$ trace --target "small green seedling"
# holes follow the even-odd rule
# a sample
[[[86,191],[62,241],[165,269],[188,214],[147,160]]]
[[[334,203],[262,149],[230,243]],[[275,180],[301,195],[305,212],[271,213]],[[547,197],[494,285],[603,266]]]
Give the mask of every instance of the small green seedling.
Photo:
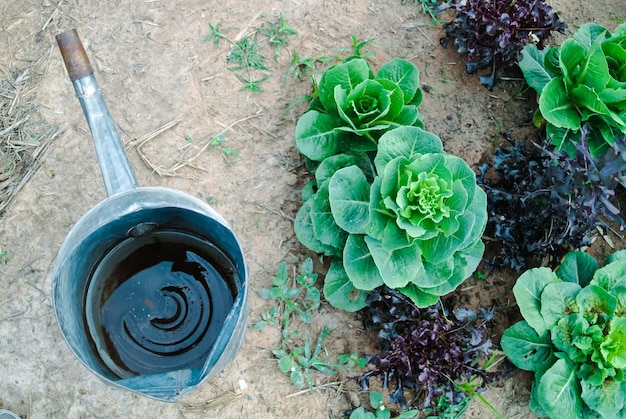
[[[250,68],[261,70],[268,71],[267,67],[264,65],[265,57],[259,52],[259,48],[257,36],[255,35],[251,37],[245,37],[234,44],[234,48],[228,53],[228,61],[236,65],[227,69],[232,71],[246,70]]]
[[[466,397],[462,402],[454,406],[455,413],[458,414],[453,417],[461,417],[469,405],[469,402],[475,397],[489,409],[493,413],[495,418],[500,419],[504,419],[504,416],[490,403],[480,394],[479,389],[483,384],[482,379],[477,375],[473,375],[468,381],[460,383],[454,382],[451,378],[446,376],[453,384],[458,389],[464,393]],[[496,360],[499,354],[499,351],[494,351],[483,367],[484,370],[488,370],[496,365],[505,358],[503,356]],[[477,359],[473,362],[477,364]]]
[[[443,1],[439,0],[412,0],[416,5],[421,6],[422,12],[429,15],[431,18],[431,26],[438,25],[442,25],[444,22],[436,18],[436,10],[440,2],[441,3],[446,3],[450,1],[448,0]],[[402,4],[406,3],[407,0],[403,0]]]
[[[257,330],[263,330],[266,326],[278,327],[282,324],[280,323],[281,317],[279,313],[279,309],[277,305],[273,305],[265,312],[261,313],[261,320],[256,322],[253,327]]]
[[[423,409],[424,413],[428,414],[427,418],[432,419],[436,418],[443,419],[461,419],[468,407],[471,399],[467,397],[463,398],[457,402],[453,403],[445,394],[437,398],[436,402],[432,404],[436,407],[438,414],[434,414],[435,409],[431,407]]]
[[[285,83],[291,76],[295,79],[302,80],[307,77],[311,77],[314,81],[317,74],[317,65],[330,65],[336,62],[336,58],[323,56],[316,57],[304,56],[300,56],[296,50],[293,51],[291,64],[284,78]]]
[[[342,48],[339,49],[340,56],[336,57],[338,62],[344,62],[354,58],[358,58],[369,59],[374,57],[376,51],[363,51],[365,47],[371,46],[374,42],[376,38],[367,39],[363,41],[359,41],[356,36],[352,34],[351,39],[352,44],[350,49]],[[341,55],[345,55],[345,53],[349,53],[347,58],[342,58]]]
[[[378,392],[372,391],[369,393],[370,405],[374,412],[367,411],[362,406],[356,409],[350,414],[350,419],[391,419],[391,411],[385,407],[383,395]],[[415,410],[409,410],[399,414],[393,418],[397,419],[407,419],[416,417],[419,411]]]
[[[527,93],[530,91],[531,87],[527,84],[526,80],[522,81],[520,86],[515,96],[515,99],[518,100],[522,101],[526,101]]]
[[[269,78],[269,75],[258,77],[256,74],[270,71],[265,64],[265,57],[261,51],[265,45],[270,44],[274,49],[274,61],[278,60],[280,47],[288,44],[287,36],[296,34],[295,29],[289,27],[281,12],[277,23],[267,21],[267,28],[262,27],[255,30],[249,35],[237,40],[230,38],[226,33],[230,28],[222,30],[219,23],[214,26],[209,23],[210,34],[205,37],[205,41],[212,41],[217,49],[222,41],[229,44],[231,48],[227,56],[228,62],[232,64],[227,70],[234,72],[236,77],[244,84],[243,90],[258,92],[262,91],[260,84]],[[262,34],[263,42],[258,38]]]
[[[357,38],[353,35],[351,35],[352,44],[353,50],[353,54],[354,58],[365,58],[363,59],[373,58],[375,54],[375,51],[371,51],[363,52],[363,48],[370,46],[375,40],[375,38],[371,38],[364,41],[359,42]]]
[[[211,31],[211,33],[205,37],[205,41],[208,41],[212,40],[215,48],[218,48],[221,40],[229,40],[225,32],[235,28],[230,27],[224,30],[220,29],[220,22],[214,26],[210,23],[208,25]]]
[[[0,252],[0,264],[7,264],[9,260],[8,253],[8,251],[6,250]]]
[[[210,139],[209,144],[211,146],[216,150],[222,153],[222,154],[230,164],[235,164],[235,158],[239,156],[239,152],[223,144],[228,140],[222,135],[217,136]]]
[[[351,48],[340,48],[337,56],[320,56],[316,57],[304,56],[300,56],[297,51],[293,50],[292,62],[285,77],[285,82],[291,75],[295,79],[301,80],[308,76],[310,76],[314,85],[314,94],[316,91],[316,87],[318,73],[317,68],[318,64],[326,67],[354,58],[371,58],[375,55],[375,51],[363,51],[364,48],[371,45],[375,40],[374,38],[363,41],[359,41],[354,35],[351,35],[352,44]],[[318,96],[314,96],[309,99],[311,99]],[[344,57],[347,52],[348,56]]]
[[[269,28],[260,28],[257,32],[264,34],[268,38],[268,42],[272,45],[274,45],[274,60],[277,61],[279,56],[279,47],[289,45],[286,36],[297,34],[296,30],[289,27],[281,12],[280,11],[278,24],[268,21],[267,24]]]
[[[337,362],[329,361],[322,353],[325,338],[329,336],[332,331],[324,325],[318,336],[314,348],[312,346],[307,325],[312,324],[313,316],[320,306],[320,290],[314,286],[317,280],[317,274],[313,273],[313,263],[311,258],[307,258],[301,266],[300,272],[293,280],[289,277],[286,263],[282,262],[277,268],[276,275],[271,277],[272,283],[270,287],[261,289],[258,293],[261,297],[276,302],[267,311],[261,314],[261,319],[254,324],[255,330],[262,330],[268,326],[280,328],[281,334],[280,348],[273,351],[274,356],[278,359],[278,366],[281,371],[290,375],[291,381],[296,387],[301,388],[308,384],[310,390],[313,391],[313,373],[318,372],[326,374],[336,374],[338,370],[365,366],[367,361],[355,352],[340,355]],[[297,321],[304,325],[304,337],[302,342],[300,329],[293,325]]]
[[[351,369],[356,367],[363,368],[367,365],[368,362],[366,358],[359,356],[357,352],[353,351],[347,354],[343,354],[338,356],[338,362],[341,364],[346,366],[346,368]]]
[[[336,374],[338,369],[347,369],[345,365],[328,361],[321,353],[323,346],[324,339],[330,335],[331,330],[324,326],[319,335],[316,342],[315,348],[311,352],[311,344],[308,330],[305,330],[304,347],[295,346],[292,350],[278,349],[273,351],[274,355],[278,358],[278,366],[280,370],[285,373],[289,373],[292,382],[296,387],[301,388],[307,383],[311,392],[313,391],[313,374],[314,370],[331,375]]]
[[[278,265],[276,275],[271,277],[272,287],[260,289],[259,294],[262,298],[276,301],[274,305],[266,312],[262,314],[262,320],[255,324],[255,329],[260,330],[268,325],[281,327],[284,333],[289,330],[292,314],[296,314],[303,322],[310,324],[312,320],[312,315],[320,306],[320,291],[314,286],[318,275],[313,273],[313,264],[311,258],[306,258],[301,267],[301,272],[294,281],[293,286],[289,286],[290,279],[287,270],[285,261]]]

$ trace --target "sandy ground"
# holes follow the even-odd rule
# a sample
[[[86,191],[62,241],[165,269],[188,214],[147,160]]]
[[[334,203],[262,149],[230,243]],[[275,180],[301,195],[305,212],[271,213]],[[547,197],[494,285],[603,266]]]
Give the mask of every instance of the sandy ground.
[[[161,402],[106,385],[80,363],[65,344],[55,320],[51,297],[51,277],[57,252],[68,231],[85,212],[106,197],[89,132],[54,41],[55,34],[75,27],[80,33],[140,184],[171,187],[208,201],[226,218],[242,243],[250,269],[250,323],[256,322],[269,305],[254,292],[267,286],[280,261],[296,266],[308,255],[295,239],[290,219],[298,209],[301,162],[293,145],[294,122],[306,107],[302,104],[283,114],[286,107],[310,91],[309,82],[285,79],[294,48],[300,56],[342,55],[341,48],[350,48],[352,34],[360,40],[375,38],[373,64],[378,66],[395,56],[409,59],[420,68],[422,85],[430,87],[420,108],[427,128],[441,137],[448,152],[456,153],[474,166],[501,142],[501,131],[524,129],[535,106],[519,94],[522,84],[512,81],[489,92],[464,71],[464,57],[438,46],[442,32],[413,4],[392,0],[373,1],[313,0],[290,1],[110,0],[34,0],[30,1],[0,0],[0,66],[6,74],[23,69],[33,60],[46,55],[47,64],[37,75],[35,103],[48,122],[63,129],[37,172],[0,219],[0,251],[7,251],[8,261],[0,266],[0,408],[9,408],[23,417],[144,417],[148,418],[239,417],[339,418],[351,407],[347,396],[358,388],[334,376],[316,376],[316,384],[327,386],[302,395],[278,369],[271,351],[280,342],[277,330],[268,328],[260,332],[250,329],[234,362],[220,376],[177,404]],[[274,63],[268,50],[268,79],[262,83],[263,92],[245,92],[226,61],[227,47],[203,41],[210,32],[208,23],[233,28],[228,35],[245,34],[267,21],[276,21],[280,11],[296,33]],[[626,17],[625,0],[557,0],[550,2],[573,31],[580,24],[591,20],[611,28]],[[324,305],[315,326],[326,324],[336,329],[325,349],[331,356],[372,345],[372,339],[353,316]],[[488,390],[487,398],[507,417],[529,418],[527,376],[519,373]],[[221,134],[239,155],[232,159],[207,142]],[[508,291],[515,277],[504,271],[487,280],[487,284]],[[240,379],[249,387],[231,401],[211,406],[206,403],[237,388]],[[491,306],[492,295],[473,291],[474,303]],[[172,126],[137,148],[143,137],[171,122]],[[500,296],[506,313],[515,308],[509,294]],[[466,414],[470,417],[489,417],[479,406]]]

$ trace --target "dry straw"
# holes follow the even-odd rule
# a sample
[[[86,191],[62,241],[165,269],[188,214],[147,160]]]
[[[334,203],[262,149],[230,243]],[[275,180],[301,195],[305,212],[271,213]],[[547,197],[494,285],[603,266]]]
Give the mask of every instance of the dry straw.
[[[60,127],[52,126],[43,119],[34,101],[34,94],[47,69],[52,50],[36,60],[19,61],[22,68],[12,62],[7,69],[0,66],[0,215],[13,200],[18,192],[41,165],[51,143],[62,131]]]

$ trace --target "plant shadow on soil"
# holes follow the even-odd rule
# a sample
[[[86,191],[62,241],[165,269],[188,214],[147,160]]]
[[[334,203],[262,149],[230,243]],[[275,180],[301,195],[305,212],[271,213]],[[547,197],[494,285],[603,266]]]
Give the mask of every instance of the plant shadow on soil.
[[[302,164],[293,144],[294,123],[307,104],[294,105],[284,116],[285,108],[311,91],[309,82],[284,78],[295,48],[300,56],[332,56],[351,46],[351,34],[359,40],[375,38],[372,61],[374,68],[394,57],[408,58],[418,67],[425,96],[421,109],[427,129],[442,138],[446,151],[462,157],[474,168],[505,142],[502,133],[510,132],[516,139],[532,140],[529,127],[535,100],[516,79],[502,83],[490,93],[479,84],[478,77],[465,74],[463,57],[452,49],[442,49],[437,41],[444,33],[412,3],[395,0],[372,1],[314,0],[305,2],[260,0],[253,3],[188,0],[110,1],[40,0],[4,4],[0,18],[0,68],[6,73],[22,68],[38,57],[49,54],[49,63],[39,73],[33,101],[51,126],[61,126],[65,132],[53,142],[39,169],[0,218],[0,252],[6,251],[8,260],[0,266],[0,405],[25,417],[252,417],[340,417],[357,402],[367,406],[366,394],[346,376],[315,375],[316,392],[299,392],[279,369],[272,353],[281,338],[273,327],[257,332],[250,327],[235,361],[219,376],[177,404],[159,402],[104,384],[79,363],[65,344],[54,319],[51,296],[51,278],[56,252],[73,223],[105,196],[90,136],[54,42],[56,33],[78,28],[140,184],[176,188],[210,202],[228,221],[243,244],[251,277],[250,326],[271,305],[255,293],[268,285],[280,261],[286,261],[291,269],[310,256],[295,240],[291,220],[300,206],[299,189],[304,183]],[[296,32],[274,63],[271,49],[267,51],[268,79],[260,84],[263,92],[245,92],[226,58],[228,47],[203,40],[210,32],[208,24],[221,22],[231,36],[245,35],[265,21],[277,19],[280,12]],[[510,290],[518,274],[502,269],[482,279],[470,278],[449,298],[454,305],[499,307],[491,333],[496,345],[504,329],[520,318]],[[334,329],[323,350],[331,357],[354,350],[376,351],[374,336],[364,330],[354,314],[342,313],[323,303],[310,329],[315,336],[324,325]],[[503,366],[504,374],[484,395],[505,417],[531,417],[528,405],[530,375]],[[550,2],[572,29],[588,20],[613,28],[626,9],[624,1],[557,1]],[[600,260],[612,250],[601,238],[589,250]],[[478,403],[473,403],[465,417],[490,417],[490,413]],[[227,141],[222,145],[238,152],[235,158],[209,142],[221,134]],[[247,382],[247,389],[237,392],[239,379]],[[623,248],[623,240],[613,237],[615,248]],[[146,135],[173,122],[149,139]]]

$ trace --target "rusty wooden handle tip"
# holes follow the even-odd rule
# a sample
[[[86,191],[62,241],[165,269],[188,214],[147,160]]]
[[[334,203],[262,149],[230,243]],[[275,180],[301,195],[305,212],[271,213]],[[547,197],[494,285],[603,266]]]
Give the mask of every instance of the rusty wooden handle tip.
[[[60,49],[64,62],[69,74],[71,81],[93,74],[93,69],[77,32],[75,28],[57,35],[56,37],[57,43]]]

